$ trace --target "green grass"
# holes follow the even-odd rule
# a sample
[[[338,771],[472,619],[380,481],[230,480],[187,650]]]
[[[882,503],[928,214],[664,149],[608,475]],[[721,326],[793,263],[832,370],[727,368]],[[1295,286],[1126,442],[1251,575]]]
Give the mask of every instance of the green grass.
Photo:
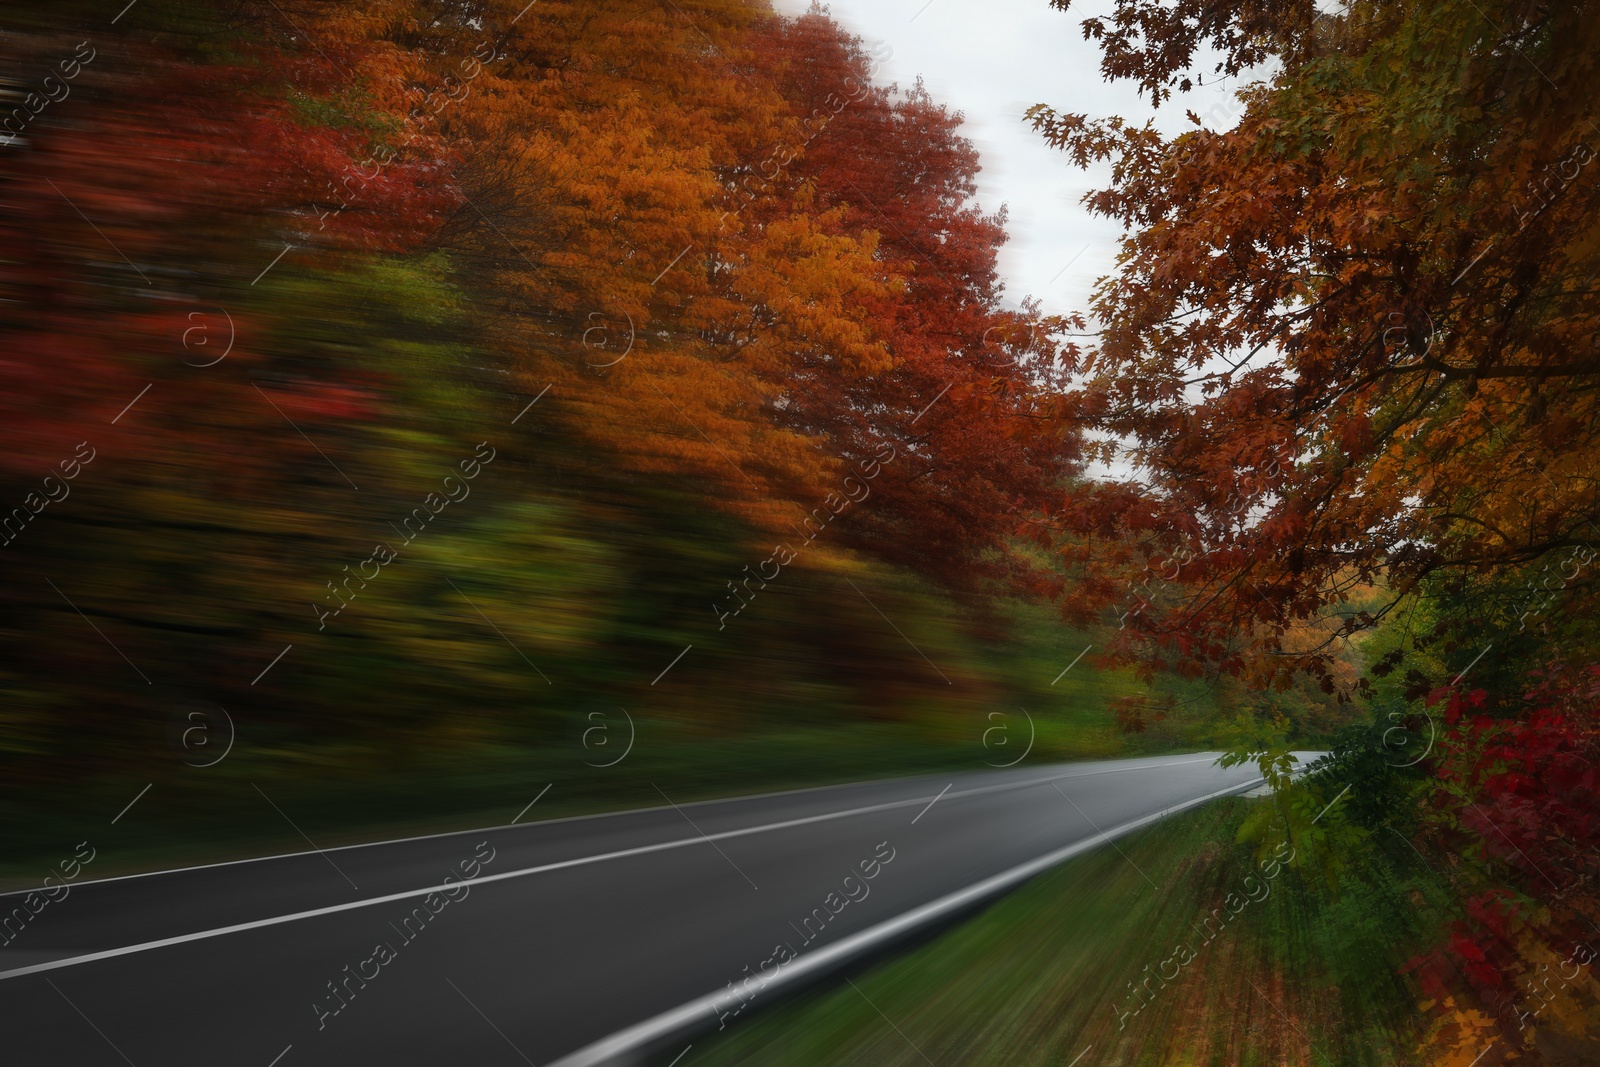
[[[1036,879],[964,924],[915,950],[828,987],[778,1003],[743,1025],[698,1041],[679,1067],[848,1067],[986,1067],[1100,1067],[1104,1065],[1373,1065],[1409,1062],[1417,1035],[1403,1008],[1413,1000],[1394,976],[1396,960],[1380,949],[1340,955],[1332,948],[1351,901],[1329,897],[1286,868],[1266,885],[1268,892],[1206,938],[1201,921],[1259,870],[1250,848],[1233,840],[1251,800],[1228,799],[1157,825]],[[1119,1015],[1138,1005],[1130,985],[1160,971],[1181,943],[1195,953],[1165,988],[1152,978],[1147,1006],[1119,1027]]]

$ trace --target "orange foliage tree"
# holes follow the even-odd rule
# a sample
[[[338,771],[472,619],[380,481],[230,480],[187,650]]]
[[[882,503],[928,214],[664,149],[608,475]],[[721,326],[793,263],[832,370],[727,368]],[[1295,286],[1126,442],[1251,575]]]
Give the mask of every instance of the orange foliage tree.
[[[1132,80],[1157,101],[1191,85],[1202,46],[1217,53],[1216,74],[1234,75],[1273,55],[1277,73],[1239,92],[1244,114],[1233,129],[1195,128],[1169,139],[1152,127],[1034,108],[1034,125],[1078,164],[1111,163],[1112,185],[1086,198],[1090,209],[1127,225],[1120,271],[1097,291],[1098,342],[1079,364],[1082,417],[1127,444],[1146,479],[1143,491],[1113,486],[1063,507],[1061,518],[1090,536],[1144,536],[1142,552],[1168,580],[1171,610],[1128,615],[1129,647],[1162,648],[1280,683],[1297,670],[1327,671],[1335,639],[1370,627],[1387,609],[1350,613],[1324,645],[1288,656],[1282,635],[1365,583],[1383,580],[1396,599],[1427,579],[1481,580],[1596,537],[1600,307],[1594,299],[1600,247],[1592,93],[1600,28],[1589,5],[1453,3],[1416,13],[1402,5],[1362,4],[1321,16],[1309,1],[1264,5],[1226,0],[1187,0],[1174,6],[1122,0],[1112,16],[1086,20],[1084,33],[1103,42],[1105,75]],[[1114,581],[1100,591],[1138,603]]]

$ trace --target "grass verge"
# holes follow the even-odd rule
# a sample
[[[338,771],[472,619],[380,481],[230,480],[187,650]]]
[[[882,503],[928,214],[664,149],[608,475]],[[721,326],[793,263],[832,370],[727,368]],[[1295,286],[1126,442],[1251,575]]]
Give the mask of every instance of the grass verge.
[[[1404,904],[1378,886],[1364,903],[1333,895],[1286,864],[1270,875],[1274,848],[1261,857],[1235,838],[1252,800],[1226,799],[1164,822],[1045,874],[938,939],[831,986],[775,1004],[743,1025],[698,1041],[678,1067],[721,1067],[757,1063],[767,1067],[987,1067],[1097,1067],[1101,1065],[1371,1065],[1413,1062],[1419,1023],[1406,1009],[1415,996],[1396,975],[1399,962],[1378,928],[1353,928],[1355,907],[1370,918]]]

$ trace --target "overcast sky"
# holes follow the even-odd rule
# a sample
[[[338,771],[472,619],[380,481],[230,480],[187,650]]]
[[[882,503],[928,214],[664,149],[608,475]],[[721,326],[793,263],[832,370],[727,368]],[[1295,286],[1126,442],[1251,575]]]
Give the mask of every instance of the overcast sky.
[[[1030,295],[1041,298],[1046,313],[1085,310],[1095,280],[1113,269],[1119,225],[1091,215],[1079,202],[1085,192],[1105,184],[1108,173],[1075,171],[1063,153],[1049,148],[1022,119],[1028,107],[1039,103],[1096,117],[1119,115],[1141,125],[1153,112],[1128,83],[1106,84],[1100,76],[1098,47],[1081,36],[1081,19],[1112,10],[1112,0],[1090,0],[1065,13],[1052,9],[1047,0],[830,0],[829,14],[871,46],[882,41],[893,50],[878,79],[909,87],[920,74],[933,98],[965,114],[964,132],[981,152],[980,203],[987,212],[1008,205],[1010,240],[1000,254],[1008,304]],[[1170,136],[1189,125],[1183,109],[1191,106],[1212,129],[1233,126],[1238,110],[1228,88],[1202,87],[1182,102],[1169,102],[1155,118],[1157,126]],[[796,16],[809,8],[811,0],[772,0],[779,13]]]

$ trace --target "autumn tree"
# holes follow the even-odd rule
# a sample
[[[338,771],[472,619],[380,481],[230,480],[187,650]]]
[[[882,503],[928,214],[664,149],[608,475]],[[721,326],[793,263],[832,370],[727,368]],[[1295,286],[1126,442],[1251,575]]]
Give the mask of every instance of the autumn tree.
[[[493,29],[496,53],[439,127],[460,157],[462,201],[445,239],[496,299],[495,345],[528,395],[551,385],[576,431],[632,469],[693,476],[707,496],[772,536],[805,536],[806,522],[854,470],[881,454],[896,456],[872,482],[873,503],[840,539],[959,584],[1044,498],[1073,461],[1077,437],[1057,415],[1055,347],[1027,314],[1003,310],[994,260],[1004,237],[1001,215],[986,215],[974,204],[977,153],[958,132],[960,120],[917,88],[901,95],[873,82],[873,56],[820,13],[785,21],[743,4],[708,3],[663,10],[555,3],[486,17],[482,31],[440,8],[430,26],[453,26],[454,51]]]
[[[1121,497],[1100,527],[1153,530],[1146,553],[1172,578],[1173,610],[1132,615],[1139,638],[1267,678],[1329,664],[1327,646],[1286,657],[1281,635],[1361,583],[1382,579],[1398,598],[1432,576],[1472,581],[1590,542],[1600,507],[1594,490],[1597,275],[1593,109],[1584,87],[1594,73],[1596,21],[1583,5],[1450,5],[1415,11],[1393,4],[1360,4],[1320,16],[1309,2],[1280,5],[1192,2],[1168,9],[1128,0],[1110,17],[1085,20],[1085,34],[1103,42],[1105,75],[1130,79],[1157,101],[1207,76],[1238,74],[1273,56],[1278,72],[1239,91],[1245,114],[1233,130],[1194,129],[1168,140],[1152,127],[1034,108],[1034,125],[1079,164],[1110,161],[1114,184],[1086,199],[1090,209],[1126,224],[1122,268],[1097,291],[1098,342],[1080,365],[1084,417],[1128,442],[1149,490]],[[1382,608],[1344,618],[1329,639],[1370,626]],[[1201,48],[1216,50],[1215,70],[1194,70]]]
[[[787,22],[744,0],[677,4],[280,0],[210,5],[143,0],[110,30],[95,6],[71,4],[3,42],[20,69],[77,73],[4,149],[6,444],[0,477],[10,511],[0,756],[9,783],[109,781],[120,773],[182,774],[163,734],[172,715],[199,702],[251,723],[250,767],[306,782],[332,761],[358,774],[493,749],[509,762],[545,753],[577,714],[626,706],[730,731],[826,713],[853,719],[954,715],[997,691],[943,590],[967,585],[1072,464],[1076,439],[1052,414],[1053,351],[1024,314],[1002,309],[993,266],[1003,229],[972,202],[977,159],[953,116],[925,95],[877,86],[870,54],[823,17]],[[806,550],[803,563],[724,641],[716,606],[780,541]],[[440,476],[494,448],[487,473],[418,537],[416,508],[440,507]],[[717,684],[649,687],[658,670],[692,641],[698,648],[675,675]],[[940,663],[937,675],[876,612],[879,603]],[[872,577],[872,601],[840,598],[841,573]]]
[[[977,152],[960,131],[961,116],[934,102],[919,84],[904,92],[871,83],[874,62],[889,50],[842,35],[828,19],[816,12],[774,25],[756,38],[794,114],[810,127],[804,149],[775,181],[821,209],[834,227],[870,235],[887,285],[880,296],[868,298],[869,320],[886,358],[869,376],[850,372],[828,353],[795,353],[782,371],[788,378],[781,420],[825,439],[839,455],[860,457],[885,440],[903,457],[876,484],[883,497],[864,524],[860,543],[959,583],[972,579],[980,551],[992,547],[1052,497],[1060,479],[1077,467],[1078,434],[1060,414],[1060,363],[1051,328],[1034,313],[1005,310],[995,261],[1005,238],[1004,213],[985,214],[976,202]]]

